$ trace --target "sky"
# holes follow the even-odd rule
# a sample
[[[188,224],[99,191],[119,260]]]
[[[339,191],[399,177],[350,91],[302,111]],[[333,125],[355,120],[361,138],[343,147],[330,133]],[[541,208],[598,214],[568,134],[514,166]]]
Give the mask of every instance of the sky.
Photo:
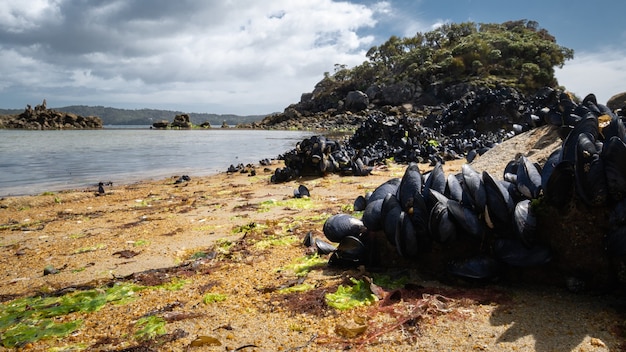
[[[559,83],[580,97],[594,92],[600,102],[605,102],[613,95],[626,90],[626,1],[538,0],[513,1],[491,0],[354,0],[350,1],[316,0],[1,0],[0,5],[0,108],[23,108],[28,104],[34,106],[46,98],[48,107],[84,105],[134,109],[146,108],[223,114],[256,115],[281,112],[288,106],[299,101],[302,93],[310,92],[326,72],[332,73],[336,63],[353,67],[364,62],[367,49],[384,42],[392,35],[405,37],[432,30],[445,23],[496,23],[524,19],[533,20],[555,37],[558,44],[574,50],[574,58],[555,72]]]

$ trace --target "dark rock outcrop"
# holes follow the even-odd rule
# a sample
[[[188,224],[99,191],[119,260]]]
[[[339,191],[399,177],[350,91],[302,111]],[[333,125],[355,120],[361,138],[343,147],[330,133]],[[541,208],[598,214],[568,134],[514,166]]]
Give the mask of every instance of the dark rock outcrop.
[[[161,120],[153,123],[152,126],[153,127],[157,129],[165,129],[169,127],[169,121],[165,120]]]
[[[86,117],[70,113],[56,111],[51,109],[47,109],[45,98],[42,104],[36,105],[34,110],[29,104],[22,114],[16,115],[7,115],[0,118],[0,128],[15,129],[44,130],[73,129],[101,129],[103,126],[102,120],[98,117],[94,116],[88,116]]]
[[[174,128],[191,128],[192,126],[190,120],[190,116],[187,114],[181,114],[175,116],[173,122],[171,123],[171,127]]]

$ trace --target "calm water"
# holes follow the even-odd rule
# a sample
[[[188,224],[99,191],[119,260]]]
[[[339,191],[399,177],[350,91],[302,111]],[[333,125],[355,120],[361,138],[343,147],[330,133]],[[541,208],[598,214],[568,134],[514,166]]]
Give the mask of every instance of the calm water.
[[[156,179],[186,174],[192,177],[213,174],[227,170],[230,165],[255,163],[264,158],[273,158],[294,148],[297,142],[310,136],[312,132],[284,131],[259,131],[231,129],[189,130],[151,130],[146,127],[140,129],[114,128],[108,127],[102,130],[46,131],[0,130],[0,196],[32,194],[65,189],[90,187],[101,181],[123,184],[145,179]]]

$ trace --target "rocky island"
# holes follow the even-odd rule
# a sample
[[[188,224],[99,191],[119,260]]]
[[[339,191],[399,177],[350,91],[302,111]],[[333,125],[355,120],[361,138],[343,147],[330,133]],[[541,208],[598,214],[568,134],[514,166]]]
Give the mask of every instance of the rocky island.
[[[10,115],[0,116],[0,128],[13,129],[46,130],[73,129],[101,129],[103,126],[102,120],[98,117],[92,116],[80,116],[75,114],[57,111],[47,108],[45,98],[41,104],[36,105],[34,109],[28,104],[23,113],[16,115]]]

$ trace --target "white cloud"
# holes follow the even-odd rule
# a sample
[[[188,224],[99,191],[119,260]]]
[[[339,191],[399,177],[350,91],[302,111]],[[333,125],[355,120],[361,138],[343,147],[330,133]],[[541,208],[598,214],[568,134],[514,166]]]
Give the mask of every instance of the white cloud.
[[[577,52],[574,59],[566,62],[563,68],[555,70],[559,84],[583,99],[587,94],[592,93],[596,95],[599,103],[606,103],[611,96],[626,91],[626,53],[623,49],[607,48],[603,50],[595,52]]]
[[[225,112],[248,114],[278,111],[299,100],[301,93],[310,91],[325,71],[331,71],[336,63],[353,66],[364,61],[364,52],[372,45],[373,37],[359,34],[359,30],[375,26],[377,11],[388,11],[383,2],[372,7],[330,0],[310,1],[281,0],[262,2],[254,0],[223,1],[152,1],[148,7],[141,1],[110,1],[102,5],[70,1],[18,0],[0,4],[0,12],[5,25],[0,27],[0,63],[11,62],[0,67],[0,75],[7,81],[0,85],[0,95],[31,91],[35,94],[46,94],[46,88],[53,84],[48,94],[63,102],[48,101],[51,106],[78,103],[99,105],[174,108],[185,110],[185,106],[194,106],[198,111]],[[0,107],[20,107],[34,101],[18,101],[16,106],[7,106],[7,101],[0,99]],[[224,111],[213,111],[218,106]],[[33,99],[32,95],[21,99]]]

